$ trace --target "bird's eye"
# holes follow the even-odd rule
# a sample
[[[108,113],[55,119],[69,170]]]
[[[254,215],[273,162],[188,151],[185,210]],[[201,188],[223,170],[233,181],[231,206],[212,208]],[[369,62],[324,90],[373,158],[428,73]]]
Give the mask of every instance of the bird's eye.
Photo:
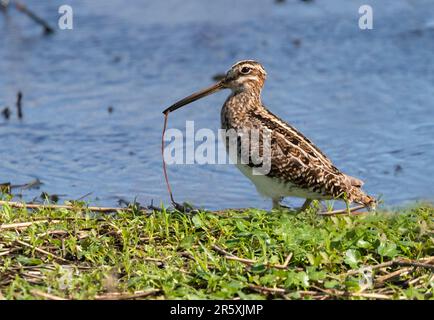
[[[244,74],[248,74],[251,70],[252,69],[248,67],[244,67],[241,69],[241,73]]]

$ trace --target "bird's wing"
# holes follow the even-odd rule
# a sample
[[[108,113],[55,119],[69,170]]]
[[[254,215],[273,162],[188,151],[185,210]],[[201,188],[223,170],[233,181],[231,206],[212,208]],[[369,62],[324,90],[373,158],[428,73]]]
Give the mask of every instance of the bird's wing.
[[[263,110],[257,112],[253,112],[255,118],[266,124],[269,129],[282,135],[291,144],[295,147],[299,147],[303,152],[318,160],[321,164],[328,167],[333,171],[338,171],[331,161],[314,143],[295,128],[277,116],[275,115],[264,106]]]
[[[333,166],[325,165],[317,158],[294,145],[288,139],[288,137],[276,132],[272,136],[272,152],[271,169],[269,175],[271,177],[279,178],[292,183],[303,189],[309,190],[325,196],[342,197],[350,192],[351,188],[351,183],[340,171]]]
[[[353,186],[352,179],[340,172],[332,163],[330,159],[307,138],[297,130],[267,110],[254,110],[249,116],[249,121],[252,128],[266,128],[271,131],[271,165],[270,170],[267,176],[284,180],[289,181],[301,188],[310,190],[326,196],[340,197],[350,192]],[[261,154],[264,148],[263,141],[259,139],[259,144],[251,146],[250,158],[254,152]],[[254,166],[252,161],[248,161],[250,166]]]

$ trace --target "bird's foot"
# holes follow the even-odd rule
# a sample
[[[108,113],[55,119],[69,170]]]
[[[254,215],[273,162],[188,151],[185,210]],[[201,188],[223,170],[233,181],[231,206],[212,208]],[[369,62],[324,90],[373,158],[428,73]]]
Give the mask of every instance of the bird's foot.
[[[178,203],[174,201],[175,202],[172,202],[174,209],[180,212],[188,214],[193,214],[199,212],[198,209],[194,208],[191,204],[185,202],[181,204]]]
[[[304,212],[305,211],[310,208],[311,203],[312,205],[313,200],[311,199],[306,199],[303,205],[298,209],[298,213]]]
[[[275,200],[273,198],[273,203],[272,210],[282,211],[286,211],[293,212],[297,213],[297,210],[295,208],[284,205],[279,202],[283,199]]]
[[[297,213],[300,213],[306,211],[310,206],[313,200],[311,199],[306,199],[306,200],[303,205],[299,208],[294,208],[283,205],[280,203],[281,199],[277,200],[273,200],[273,209],[278,210],[287,209],[285,210],[294,211]]]

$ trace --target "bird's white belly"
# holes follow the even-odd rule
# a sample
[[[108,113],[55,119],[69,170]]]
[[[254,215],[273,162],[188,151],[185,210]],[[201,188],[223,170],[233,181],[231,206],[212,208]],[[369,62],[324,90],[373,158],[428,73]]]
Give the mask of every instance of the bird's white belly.
[[[274,199],[279,199],[283,197],[296,197],[314,199],[326,199],[326,197],[314,192],[304,189],[298,187],[290,182],[285,182],[281,180],[274,178],[269,177],[265,175],[253,175],[253,168],[246,165],[236,163],[236,166],[242,173],[252,181],[256,188],[259,193],[266,197]]]

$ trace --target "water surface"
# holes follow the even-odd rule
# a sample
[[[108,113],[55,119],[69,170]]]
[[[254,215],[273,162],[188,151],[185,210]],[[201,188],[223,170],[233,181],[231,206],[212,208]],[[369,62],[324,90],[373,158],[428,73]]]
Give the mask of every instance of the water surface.
[[[26,17],[14,11],[7,17],[0,15],[0,107],[9,106],[13,109],[18,89],[23,92],[24,119],[20,122],[13,113],[11,120],[0,119],[0,182],[25,183],[38,177],[44,184],[38,189],[22,191],[25,200],[31,200],[43,191],[61,195],[61,200],[78,198],[90,193],[85,199],[93,204],[114,205],[119,199],[136,200],[144,204],[168,200],[161,167],[160,138],[163,121],[161,111],[176,100],[212,82],[215,74],[224,72],[235,62],[242,59],[257,59],[266,67],[268,78],[263,94],[264,103],[274,112],[305,133],[345,172],[364,180],[366,192],[382,197],[388,205],[399,205],[410,201],[434,198],[434,139],[434,2],[426,0],[410,1],[370,1],[374,9],[374,30],[362,31],[358,28],[358,8],[365,1],[317,1],[310,3],[291,1],[278,5],[271,1],[206,1],[75,0],[70,3],[75,12],[74,31],[58,31],[51,37],[43,36],[40,28]],[[176,199],[212,209],[250,206],[269,208],[269,202],[257,195],[254,186],[231,165],[181,165],[168,168]],[[220,108],[228,93],[223,91],[171,115],[170,127],[184,129],[186,120],[195,120],[196,128],[219,129]],[[57,9],[64,1],[26,1],[29,7],[57,26]],[[298,200],[288,199],[287,204],[298,205]],[[110,105],[115,109],[111,114],[106,110]]]

